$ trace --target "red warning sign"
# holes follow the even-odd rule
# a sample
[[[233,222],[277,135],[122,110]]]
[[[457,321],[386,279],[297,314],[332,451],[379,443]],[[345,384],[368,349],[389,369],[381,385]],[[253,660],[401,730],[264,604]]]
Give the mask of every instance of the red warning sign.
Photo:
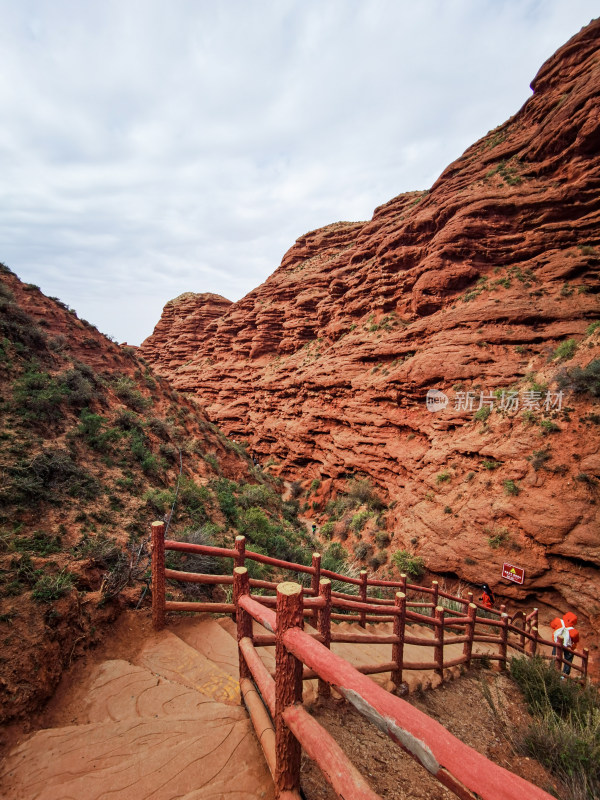
[[[502,572],[502,577],[512,581],[516,583],[523,584],[524,580],[524,569],[515,566],[504,562]]]

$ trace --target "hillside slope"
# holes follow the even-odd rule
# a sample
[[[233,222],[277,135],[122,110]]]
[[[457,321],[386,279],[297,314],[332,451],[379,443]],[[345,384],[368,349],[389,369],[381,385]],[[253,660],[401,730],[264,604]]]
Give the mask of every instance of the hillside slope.
[[[378,208],[368,223],[336,223],[300,237],[268,280],[215,319],[213,296],[167,304],[162,321],[140,350],[176,388],[199,396],[210,415],[228,434],[247,439],[256,452],[279,461],[281,475],[312,485],[311,508],[333,536],[349,531],[339,506],[325,504],[353,476],[370,478],[391,507],[386,516],[356,521],[355,555],[385,576],[391,550],[406,550],[437,574],[478,583],[488,581],[504,598],[548,607],[547,616],[571,606],[579,612],[584,632],[600,631],[598,481],[600,476],[599,397],[600,132],[600,22],[596,19],[544,64],[532,83],[533,95],[516,115],[475,144],[446,169],[429,191],[403,194]],[[523,587],[500,578],[504,561],[526,569]],[[444,410],[428,412],[425,394],[435,388],[449,397]]]
[[[253,550],[265,544],[280,557],[309,561],[313,546],[297,516],[297,504],[282,502],[275,477],[255,467],[243,447],[227,439],[194,401],[177,393],[129,348],[118,347],[58,300],[45,297],[36,286],[24,284],[3,264],[0,268],[0,633],[3,643],[0,661],[0,721],[27,714],[52,693],[64,667],[107,632],[106,626],[125,604],[149,603],[149,523],[158,517],[166,519],[170,538],[231,545],[237,532],[247,533]]]

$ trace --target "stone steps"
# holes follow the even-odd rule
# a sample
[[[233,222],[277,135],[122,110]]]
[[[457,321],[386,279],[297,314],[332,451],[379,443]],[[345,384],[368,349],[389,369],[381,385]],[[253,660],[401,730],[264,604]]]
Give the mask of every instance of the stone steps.
[[[133,661],[109,660],[96,667],[87,678],[85,696],[68,714],[74,725],[36,732],[8,756],[0,774],[1,796],[7,800],[177,800],[273,800],[273,783],[247,714],[240,701],[236,628],[230,618],[215,619],[209,616],[176,620],[169,629],[151,635]],[[331,649],[356,666],[391,661],[391,645],[334,643]],[[405,671],[404,678],[411,690],[434,686],[441,680],[431,672]],[[367,624],[365,629],[344,621],[334,628],[339,632],[391,633],[391,623]],[[432,661],[432,649],[405,645],[406,659]],[[260,655],[270,672],[275,668],[274,647],[259,648]],[[317,680],[304,683],[304,701],[310,703],[316,698]],[[381,685],[391,689],[389,674],[371,676]],[[462,646],[448,646],[447,658],[461,653]],[[413,626],[411,633],[420,635]]]

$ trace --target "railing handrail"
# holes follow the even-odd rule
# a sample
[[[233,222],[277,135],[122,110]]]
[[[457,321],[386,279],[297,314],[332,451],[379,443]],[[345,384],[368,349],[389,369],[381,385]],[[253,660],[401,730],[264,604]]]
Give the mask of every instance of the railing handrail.
[[[388,693],[300,627],[303,608],[302,586],[285,582],[278,589],[276,614],[250,598],[246,568],[235,568],[234,573],[237,596],[241,672],[255,678],[273,715],[276,746],[275,766],[272,770],[279,798],[299,787],[300,762],[298,746],[302,746],[317,763],[337,792],[350,799],[376,800],[377,796],[328,734],[301,708],[301,674],[305,664],[311,675],[332,686],[361,713],[427,769],[437,780],[462,798],[517,800],[526,797],[536,800],[550,800],[550,795],[489,760],[456,738],[438,723],[405,701]],[[276,637],[276,671],[274,684],[255,655],[250,624],[243,616],[245,612],[258,621],[266,620]],[[330,598],[330,581],[324,581],[320,597]],[[397,595],[402,610],[404,594]],[[327,770],[333,761],[336,769]],[[269,752],[268,764],[274,760]]]
[[[549,795],[474,751],[425,714],[366,678],[367,674],[391,672],[393,684],[400,686],[403,669],[434,669],[443,680],[444,669],[485,657],[507,664],[509,646],[519,651],[535,653],[538,643],[555,647],[553,659],[560,670],[567,647],[538,637],[536,608],[529,616],[520,611],[510,619],[503,605],[495,619],[478,617],[471,591],[466,601],[441,590],[435,580],[430,588],[414,585],[414,591],[432,594],[432,603],[409,603],[405,591],[413,588],[402,574],[392,606],[367,597],[368,575],[363,570],[358,580],[320,569],[321,555],[314,552],[310,568],[245,550],[245,537],[236,537],[235,550],[164,540],[164,523],[153,523],[152,571],[153,627],[164,627],[166,610],[214,610],[237,615],[241,691],[272,773],[280,800],[299,800],[300,743],[314,759],[336,791],[351,800],[375,800],[376,796],[327,732],[301,709],[303,680],[318,678],[319,696],[327,697],[332,686],[431,772],[443,784],[464,800],[471,798],[518,800],[523,796],[537,800],[549,800]],[[371,643],[379,641],[375,634],[335,634],[331,633],[331,618],[357,619],[364,628],[367,620],[393,620],[393,635],[381,636],[381,641],[392,645],[392,662],[354,667],[330,650],[330,642],[364,638]],[[236,564],[232,575],[205,575],[165,569],[165,548],[232,558]],[[165,577],[197,583],[233,585],[233,603],[175,602],[165,600]],[[293,571],[311,574],[311,587],[304,590],[299,584],[251,580],[243,564],[246,557]],[[272,633],[256,635],[256,646],[275,644],[277,668],[274,681],[255,650],[252,618]],[[405,663],[404,643],[433,646],[433,662]],[[433,638],[425,639],[404,633],[407,621],[415,621],[433,628]],[[331,591],[330,576],[359,586],[359,596]],[[444,645],[463,643],[463,656],[444,662]],[[498,644],[498,654],[472,653],[474,641]],[[440,603],[442,597],[458,600],[465,611],[447,613]],[[302,630],[304,614],[316,618],[319,632],[308,634]],[[262,597],[249,595],[253,585],[269,589],[276,587],[276,596]],[[570,666],[586,677],[588,650],[582,651],[582,667]],[[475,633],[477,624],[498,629],[498,635]],[[431,608],[432,617],[408,610],[408,606]],[[359,612],[353,615],[332,614],[333,606]],[[264,702],[274,722],[271,727]],[[459,636],[450,629],[463,628]],[[253,680],[264,699],[253,689]],[[508,634],[515,634],[519,641],[512,641]],[[310,595],[304,604],[303,591]],[[522,626],[513,624],[517,617]],[[276,605],[276,612],[266,606]]]
[[[245,559],[267,564],[296,573],[302,572],[312,576],[313,584],[322,576],[341,582],[360,587],[361,591],[360,599],[354,594],[332,591],[332,606],[340,609],[359,611],[359,616],[349,616],[348,620],[358,619],[363,627],[370,616],[373,621],[393,620],[399,612],[394,609],[394,600],[370,597],[366,593],[369,586],[378,587],[396,588],[432,596],[434,602],[442,597],[468,607],[470,601],[476,608],[492,614],[493,618],[476,616],[476,625],[501,629],[506,627],[506,637],[510,633],[519,637],[519,646],[507,638],[506,646],[525,653],[525,643],[529,642],[532,649],[536,650],[538,644],[556,648],[554,656],[542,655],[547,660],[554,660],[561,668],[565,651],[573,652],[582,662],[582,666],[572,663],[571,668],[585,677],[587,673],[588,650],[578,651],[542,638],[535,625],[538,611],[536,607],[527,615],[519,610],[506,622],[503,618],[503,610],[490,609],[475,601],[471,592],[468,599],[452,595],[439,587],[435,580],[431,587],[408,583],[403,573],[399,581],[384,581],[368,577],[366,571],[361,572],[361,578],[354,578],[320,568],[320,555],[313,553],[313,564],[309,566],[274,558],[246,549],[244,536],[237,536],[235,549],[181,542],[172,539],[164,540],[162,575],[164,593],[164,578],[196,583],[231,585],[233,581],[232,575],[205,575],[168,569],[164,565],[164,549],[233,559],[237,565],[242,565]],[[428,608],[435,612],[435,603],[407,600],[404,614],[407,621],[431,627],[435,630],[464,624],[463,618],[454,619],[450,616],[441,623],[437,618],[409,610],[415,608]],[[172,611],[209,610],[210,603],[168,602],[164,606]],[[250,579],[250,587],[276,590],[277,582]],[[220,603],[214,606],[214,610],[223,613],[234,612],[233,604]],[[499,637],[479,634],[473,637],[473,641],[500,642]],[[514,625],[513,619],[517,616],[524,620],[523,627]],[[422,640],[425,647],[436,644],[434,640]],[[304,592],[316,595],[316,589],[307,587]],[[164,528],[164,523],[153,523],[153,527]],[[275,604],[274,596],[265,602]],[[446,609],[447,614],[461,613]],[[334,614],[334,618],[341,618],[339,614]]]
[[[536,800],[550,800],[551,796],[513,773],[495,764],[456,738],[440,724],[402,699],[389,693],[359,672],[341,657],[332,652],[299,628],[293,627],[283,633],[283,640],[289,652],[329,683],[359,711],[423,765],[428,771],[449,788],[462,784],[485,800],[496,800],[500,796],[505,800],[521,800],[526,797]]]

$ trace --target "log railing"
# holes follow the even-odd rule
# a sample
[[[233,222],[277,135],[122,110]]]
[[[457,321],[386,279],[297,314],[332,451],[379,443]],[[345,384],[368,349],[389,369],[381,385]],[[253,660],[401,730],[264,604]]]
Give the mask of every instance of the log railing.
[[[464,800],[496,800],[501,797],[505,800],[550,800],[550,795],[487,759],[457,739],[438,723],[401,699],[385,691],[328,649],[328,643],[317,640],[303,631],[304,606],[302,585],[290,582],[280,583],[277,588],[275,612],[250,597],[250,581],[245,567],[235,567],[234,574],[241,688],[243,696],[275,783],[278,798],[300,799],[300,762],[302,749],[314,760],[338,796],[347,800],[380,800],[335,741],[302,706],[302,676],[307,666],[319,679],[319,695],[326,696],[332,686],[363,715],[378,727],[458,797]],[[276,658],[275,677],[271,676],[258,656],[252,620],[261,624],[275,636]],[[316,605],[320,635],[324,637],[329,626],[325,616],[329,607],[330,581],[325,578],[320,581],[320,603]]]
[[[189,611],[236,614],[238,604],[233,574],[206,575],[165,568],[165,550],[231,559],[235,567],[243,567],[247,559],[310,577],[310,586],[304,588],[303,615],[317,622],[319,641],[323,643],[338,642],[392,644],[392,662],[362,666],[359,670],[364,674],[390,672],[394,684],[399,687],[404,670],[433,670],[443,679],[445,669],[463,664],[468,667],[474,659],[496,660],[503,669],[509,660],[509,650],[554,661],[558,669],[562,669],[565,648],[539,636],[537,608],[527,615],[519,611],[509,618],[503,605],[499,611],[487,609],[475,601],[470,591],[465,599],[441,590],[436,580],[431,587],[409,584],[404,573],[397,582],[368,578],[366,570],[361,572],[360,578],[352,578],[321,568],[321,555],[314,553],[309,567],[246,550],[244,536],[236,537],[234,549],[191,544],[164,539],[164,523],[155,521],[152,525],[152,595],[154,628],[164,627],[166,611]],[[179,602],[165,599],[165,583],[166,579],[208,585],[233,586],[232,602]],[[331,629],[331,620],[356,621],[362,628],[368,623],[393,622],[393,634],[341,633]],[[254,596],[264,607],[275,608],[277,582],[248,578],[249,589],[274,592],[271,596]],[[432,659],[425,661],[407,661],[404,656],[405,644],[432,648]],[[358,587],[358,595],[331,590],[331,582],[325,596],[321,591],[322,578]],[[570,666],[585,681],[588,667],[588,649],[575,652],[576,659]],[[463,654],[448,661],[444,657],[444,647],[463,643]],[[410,623],[430,628],[432,636],[413,636],[407,627]],[[368,589],[395,591],[394,599],[369,597]],[[275,638],[274,633],[257,637],[256,646],[274,645]],[[474,643],[483,643],[495,648],[496,652],[474,652]],[[444,600],[452,602],[459,610],[444,607]],[[418,598],[431,596],[431,600],[410,600],[410,596]],[[304,679],[316,677],[309,671],[304,672]],[[555,648],[555,654],[550,656],[548,648]]]

